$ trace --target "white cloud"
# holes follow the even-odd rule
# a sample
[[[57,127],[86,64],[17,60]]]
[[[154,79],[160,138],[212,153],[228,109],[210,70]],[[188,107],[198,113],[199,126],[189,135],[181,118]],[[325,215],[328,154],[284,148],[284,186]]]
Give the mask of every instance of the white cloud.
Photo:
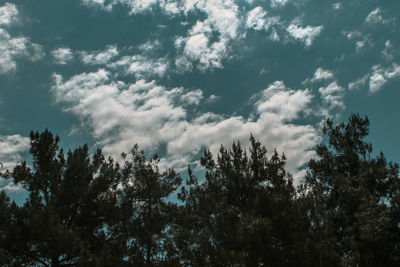
[[[169,138],[175,131],[179,131],[180,125],[186,114],[183,108],[174,104],[176,99],[184,94],[182,87],[169,90],[152,82],[147,82],[140,80],[128,86],[120,82],[111,82],[110,73],[101,69],[93,73],[84,73],[74,76],[65,83],[60,75],[54,75],[56,84],[53,89],[57,102],[67,103],[67,110],[88,121],[93,130],[93,134],[105,147],[105,152],[124,151],[137,142],[145,148]],[[108,134],[115,133],[114,137]]]
[[[368,47],[372,47],[374,44],[372,41],[370,36],[368,35],[366,35],[358,31],[342,31],[342,33],[347,39],[356,41],[355,42],[355,48],[357,53]]]
[[[392,44],[390,40],[387,40],[385,43],[385,47],[382,52],[383,55],[388,62],[389,60],[389,62],[394,60],[396,54],[398,54],[398,52]]]
[[[56,64],[60,64],[62,65],[66,64],[71,61],[72,61],[74,57],[73,53],[71,49],[66,47],[63,47],[56,49],[51,52],[52,55]]]
[[[264,27],[266,23],[266,21],[265,17],[267,14],[267,12],[263,10],[263,8],[258,6],[248,12],[246,24],[247,29],[248,28],[252,28],[256,30],[262,30]]]
[[[345,36],[350,40],[356,38],[362,37],[364,35],[361,32],[357,31],[342,31],[342,34]]]
[[[303,91],[299,90],[296,91],[286,88],[282,81],[276,81],[267,88],[263,92],[261,99],[256,102],[257,109],[260,114],[267,113],[273,113],[277,115],[280,120],[291,120],[297,118],[300,110],[306,108],[312,97],[308,89]]]
[[[296,24],[291,24],[287,29],[288,33],[294,38],[303,42],[308,47],[312,44],[313,40],[322,32],[323,28],[323,26],[310,26],[302,27]]]
[[[267,13],[263,8],[258,6],[248,12],[247,17],[246,24],[246,28],[250,28],[256,30],[263,30],[268,31],[273,25],[280,24],[280,18],[278,17],[266,17]],[[270,39],[279,39],[279,35],[278,37],[275,29],[273,29]]]
[[[2,162],[5,168],[12,168],[22,159],[20,154],[27,151],[29,147],[29,138],[18,135],[0,135],[0,162]]]
[[[122,4],[126,6],[130,9],[130,13],[132,14],[136,14],[148,11],[155,5],[162,1],[156,0],[112,0],[108,1],[104,0],[81,0],[84,5],[96,7],[103,9],[107,11],[111,11],[113,7],[117,4]],[[169,9],[172,7],[168,5]]]
[[[107,68],[108,67],[115,70],[117,69],[121,69],[125,75],[133,75],[138,78],[150,77],[155,76],[162,77],[166,72],[169,64],[167,58],[160,58],[155,60],[147,57],[143,55],[133,55],[131,56],[125,56],[121,58],[114,62],[107,64]]]
[[[369,83],[370,88],[370,92],[373,93],[381,89],[382,87],[387,81],[382,73],[378,70],[371,75]]]
[[[288,167],[293,172],[297,172],[299,168],[303,166],[312,155],[314,146],[320,141],[316,130],[311,125],[299,125],[291,122],[300,117],[308,109],[312,96],[309,90],[292,90],[288,88],[281,82],[277,82],[265,89],[254,105],[255,115],[248,118],[237,116],[224,116],[211,113],[199,114],[195,112],[192,116],[188,116],[190,111],[184,108],[188,105],[194,106],[202,104],[203,94],[201,90],[188,91],[182,88],[176,88],[168,89],[155,83],[142,80],[130,85],[116,81],[112,81],[110,73],[101,69],[93,73],[83,73],[72,77],[65,81],[60,75],[54,74],[55,84],[52,91],[57,101],[66,105],[65,110],[72,113],[81,118],[84,127],[91,129],[93,136],[103,148],[106,153],[117,155],[122,151],[126,151],[136,143],[148,151],[156,148],[161,144],[166,144],[167,154],[164,161],[168,166],[181,167],[185,168],[186,164],[193,160],[203,146],[209,147],[213,152],[217,151],[221,143],[230,147],[232,140],[240,140],[245,145],[251,132],[270,148],[277,148],[288,156]]]
[[[351,90],[360,89],[362,86],[367,84],[369,78],[369,74],[367,74],[365,75],[359,79],[355,81],[348,84],[348,88]]]
[[[18,22],[19,18],[19,12],[14,4],[9,3],[5,3],[4,6],[0,6],[0,26],[7,26],[12,24]]]
[[[372,67],[372,73],[369,79],[369,84],[371,94],[372,93],[374,93],[378,91],[386,84],[388,80],[395,78],[400,77],[400,65],[396,64],[394,64],[390,67],[386,68],[384,68],[380,65],[376,65]]]
[[[342,3],[340,2],[335,2],[337,3],[333,3],[332,6],[335,10],[337,10],[341,8],[342,7]]]
[[[218,31],[223,37],[233,39],[237,37],[240,21],[238,17],[238,7],[233,0],[208,0],[206,1],[198,1],[196,7],[206,13],[208,17],[205,21],[206,24],[210,25],[213,29]]]
[[[290,1],[288,0],[271,0],[271,7],[279,7],[284,6]]]
[[[198,90],[191,91],[183,95],[181,95],[180,99],[182,104],[187,105],[199,105],[201,101],[203,98],[203,94],[202,90],[198,89]]]
[[[336,82],[332,82],[326,87],[320,87],[319,90],[320,93],[324,102],[328,105],[329,109],[338,108],[345,108],[343,101],[344,94],[343,96],[343,94],[345,89],[337,84]]]
[[[366,22],[371,23],[369,24],[383,23],[387,23],[388,21],[383,18],[382,13],[380,8],[376,8],[371,12],[369,14],[366,18]]]
[[[221,39],[209,45],[209,40],[207,36],[203,33],[198,34],[187,37],[184,49],[184,55],[189,61],[198,63],[198,68],[201,70],[205,70],[211,68],[222,68],[222,61],[227,55],[227,39]],[[182,58],[178,60],[183,60]]]
[[[365,40],[361,41],[357,41],[356,44],[356,51],[358,52],[365,46],[366,42]]]
[[[104,51],[95,51],[89,52],[85,51],[81,52],[81,59],[84,64],[93,65],[97,65],[106,64],[108,63],[119,54],[118,50],[116,45],[107,45]]]
[[[26,37],[21,36],[19,37],[13,37],[5,30],[0,28],[0,74],[4,74],[13,71],[17,70],[17,64],[16,60],[19,58],[27,58],[32,61],[35,61],[43,57],[43,51],[41,46],[37,44],[33,43]]]
[[[30,144],[29,138],[18,135],[0,135],[0,160],[1,164],[0,167],[0,171],[11,170],[19,163],[23,160],[22,155],[20,154],[27,152],[29,148]],[[20,184],[15,184],[10,180],[6,180],[0,177],[0,190],[4,190],[8,193],[20,193],[24,190]]]
[[[17,58],[26,58],[32,61],[35,61],[43,57],[43,51],[41,46],[30,41],[28,37],[20,36],[15,37],[10,35],[8,31],[3,28],[0,28],[0,75],[14,71],[17,69]],[[9,26],[18,22],[20,18],[19,12],[14,4],[5,3],[5,5],[0,7],[0,26],[4,27]]]
[[[333,78],[333,73],[327,70],[321,69],[323,68],[318,68],[315,72],[313,78],[312,77],[311,81],[315,81],[328,80],[332,78]]]
[[[149,53],[154,51],[161,47],[161,45],[159,41],[157,40],[153,40],[155,41],[149,41],[144,43],[140,45],[139,46],[138,48],[142,51],[146,53]]]
[[[113,0],[106,4],[106,0],[81,0],[83,4],[87,6],[100,8],[109,11],[111,11],[113,7],[118,2],[117,0]]]
[[[198,20],[188,32],[186,36],[178,36],[175,43],[178,53],[175,64],[179,72],[190,71],[195,66],[202,71],[212,68],[222,68],[222,60],[229,56],[229,46],[232,40],[239,38],[239,27],[241,23],[241,19],[239,16],[238,7],[233,0],[196,0],[192,1],[185,1],[181,7],[181,11],[185,14],[190,11],[195,10],[202,12],[207,16],[204,20]]]
[[[119,2],[126,5],[130,8],[130,13],[133,14],[144,12],[149,10],[151,7],[159,2],[158,0],[117,0],[114,2]]]

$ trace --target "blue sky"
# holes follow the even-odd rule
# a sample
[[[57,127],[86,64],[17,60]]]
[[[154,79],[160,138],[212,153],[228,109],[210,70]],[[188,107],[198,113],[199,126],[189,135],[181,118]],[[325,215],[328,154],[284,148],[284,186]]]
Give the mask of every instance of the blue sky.
[[[27,157],[29,146],[28,132],[47,128],[60,135],[63,147],[72,148],[88,142],[92,150],[101,146],[104,152],[117,158],[120,152],[130,150],[136,142],[148,152],[159,152],[163,158],[162,164],[182,171],[189,162],[195,164],[204,146],[215,152],[221,143],[228,146],[235,140],[240,140],[246,146],[250,132],[271,150],[275,149],[286,154],[288,167],[298,182],[304,174],[304,166],[313,154],[313,149],[322,139],[320,128],[321,122],[329,117],[337,121],[344,120],[354,111],[371,119],[371,134],[369,138],[377,151],[383,150],[389,159],[400,162],[398,131],[400,68],[400,2],[395,0],[381,1],[361,0],[333,1],[303,0],[267,0],[263,1],[203,0],[170,1],[166,0],[46,0],[28,1],[17,1],[0,2],[0,160],[9,168]],[[20,187],[1,179],[0,184],[12,196],[22,192]]]

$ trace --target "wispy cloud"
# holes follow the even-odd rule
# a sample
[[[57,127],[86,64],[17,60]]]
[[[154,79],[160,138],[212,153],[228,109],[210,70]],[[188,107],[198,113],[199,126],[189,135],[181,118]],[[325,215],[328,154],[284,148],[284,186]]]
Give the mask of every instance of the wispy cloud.
[[[138,78],[146,78],[155,76],[160,77],[164,76],[168,68],[169,62],[167,58],[157,58],[159,59],[150,58],[144,55],[136,54],[135,55],[125,56],[107,64],[107,67],[113,70],[118,71],[119,74],[129,75],[133,75]]]
[[[372,24],[381,23],[385,24],[389,22],[388,20],[384,19],[383,15],[382,17],[382,12],[380,8],[376,8],[368,14],[365,21],[368,23]]]
[[[102,51],[90,51],[92,52],[82,51],[81,54],[81,59],[84,64],[93,65],[98,65],[105,64],[109,63],[112,59],[119,55],[119,52],[116,45],[109,45]]]
[[[369,75],[370,74],[367,74],[365,75],[359,79],[355,80],[357,81],[351,82],[348,84],[348,88],[351,90],[360,89],[362,86],[367,84],[368,83]]]

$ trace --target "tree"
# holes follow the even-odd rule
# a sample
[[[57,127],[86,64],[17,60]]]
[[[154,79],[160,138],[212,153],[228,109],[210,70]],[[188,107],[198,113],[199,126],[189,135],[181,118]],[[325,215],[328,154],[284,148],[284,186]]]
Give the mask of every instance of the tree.
[[[347,124],[341,123],[335,126],[329,118],[324,125],[323,132],[328,136],[328,143],[319,145],[316,150],[316,158],[310,160],[308,174],[306,178],[306,195],[311,201],[308,211],[311,230],[312,228],[311,238],[316,245],[317,259],[316,266],[325,266],[330,261],[334,265],[353,266],[380,266],[387,265],[394,266],[399,264],[399,258],[395,257],[399,247],[399,225],[395,213],[399,188],[398,165],[387,161],[382,153],[375,157],[372,154],[372,145],[364,140],[369,130],[369,122],[367,117],[362,118],[357,114],[352,114]]]
[[[121,240],[126,248],[125,258],[128,259],[129,263],[138,266],[144,265],[149,266],[157,266],[165,263],[169,260],[168,249],[169,241],[168,232],[172,221],[172,216],[177,208],[177,206],[168,200],[181,184],[181,178],[172,168],[161,172],[159,168],[160,160],[156,154],[150,161],[146,160],[144,152],[139,150],[139,146],[135,145],[131,152],[131,158],[129,159],[127,154],[122,154],[125,160],[125,164],[121,170],[121,186],[117,194],[118,198],[118,207],[120,210],[119,219],[111,228],[112,234]]]
[[[11,255],[9,251],[8,251],[10,244],[10,237],[11,219],[12,221],[11,214],[10,200],[7,196],[3,189],[0,193],[0,264],[4,264],[2,265],[8,264],[11,260]]]
[[[232,264],[244,264],[248,266],[256,266],[260,264],[267,266],[282,266],[294,264],[289,256],[292,252],[292,248],[290,216],[292,208],[294,193],[291,176],[284,171],[285,161],[284,156],[280,157],[276,151],[268,159],[266,148],[251,136],[250,141],[249,156],[239,143],[234,143],[229,150],[221,146],[216,162],[210,151],[206,150],[200,162],[205,169],[205,179],[201,182],[189,172],[190,178],[188,182],[189,190],[183,193],[187,215],[180,232],[185,237],[191,237],[186,245],[181,241],[185,239],[180,237],[180,249],[184,251],[184,255],[191,257],[188,261],[194,266],[204,266],[209,265],[228,266]]]
[[[115,168],[112,162],[106,163],[99,149],[91,161],[88,154],[88,149],[86,145],[69,152],[66,160],[63,150],[58,147],[59,139],[47,130],[41,133],[30,132],[31,146],[30,151],[33,161],[33,172],[25,161],[16,166],[10,175],[15,183],[21,183],[23,187],[29,191],[29,196],[23,207],[14,209],[15,227],[12,234],[18,237],[23,236],[23,242],[18,243],[18,249],[14,249],[14,262],[25,265],[60,266],[73,264],[78,265],[93,265],[106,244],[106,231],[104,226],[112,205],[111,189],[116,186],[118,177],[104,174]]]

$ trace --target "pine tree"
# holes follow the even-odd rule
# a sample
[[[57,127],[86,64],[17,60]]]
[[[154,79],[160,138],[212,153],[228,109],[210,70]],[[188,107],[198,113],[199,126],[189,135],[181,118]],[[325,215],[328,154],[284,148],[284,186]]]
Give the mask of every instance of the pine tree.
[[[59,148],[59,138],[47,130],[41,133],[31,133],[31,146],[30,151],[33,161],[33,170],[24,162],[16,166],[11,175],[15,183],[21,183],[24,188],[28,190],[29,196],[23,207],[14,207],[13,215],[15,219],[14,228],[12,234],[18,238],[23,237],[13,256],[15,264],[29,265],[60,266],[73,264],[82,266],[93,265],[106,246],[106,233],[105,224],[113,204],[111,194],[112,188],[116,186],[119,177],[111,175],[103,175],[110,169],[114,169],[113,164],[107,167],[100,150],[95,154],[92,162],[89,157],[87,145],[77,148],[73,151],[68,152],[66,160],[63,150]]]
[[[121,239],[126,247],[126,258],[132,264],[136,266],[156,266],[161,265],[168,261],[168,232],[172,220],[172,216],[177,208],[169,199],[181,184],[181,177],[172,169],[168,169],[164,171],[160,171],[159,166],[160,160],[156,154],[150,161],[147,161],[143,152],[135,145],[130,154],[131,158],[124,154],[125,163],[121,171],[121,187],[118,193],[118,204],[120,211],[120,219],[111,228],[114,234]]]
[[[267,266],[274,266],[278,264],[282,266],[293,264],[289,255],[292,251],[292,234],[289,215],[291,214],[294,192],[291,176],[284,171],[285,160],[284,156],[280,157],[276,151],[268,158],[266,148],[251,136],[249,153],[241,147],[240,143],[234,143],[229,150],[222,146],[215,161],[210,151],[206,150],[200,162],[205,169],[205,179],[201,182],[190,173],[189,186],[189,191],[184,193],[185,205],[188,214],[186,222],[191,228],[182,227],[183,236],[191,236],[190,242],[185,247],[182,243],[180,247],[185,250],[184,254],[190,257],[189,262],[194,266],[204,266],[208,265],[227,266],[234,264],[244,264],[248,266],[256,266],[260,264]]]
[[[393,193],[399,191],[395,187],[398,183],[398,165],[387,161],[382,153],[374,157],[372,153],[372,145],[364,140],[368,134],[369,128],[368,118],[362,118],[357,114],[352,114],[347,124],[342,122],[335,126],[331,120],[327,120],[323,130],[328,138],[328,143],[318,145],[316,152],[316,158],[310,160],[309,165],[310,170],[306,178],[307,196],[312,200],[309,211],[310,224],[312,231],[312,238],[318,252],[316,266],[327,266],[327,261],[334,266],[369,266],[398,265],[398,260],[395,256],[395,251],[399,246],[398,236],[399,226],[393,216],[393,210],[396,201]]]

